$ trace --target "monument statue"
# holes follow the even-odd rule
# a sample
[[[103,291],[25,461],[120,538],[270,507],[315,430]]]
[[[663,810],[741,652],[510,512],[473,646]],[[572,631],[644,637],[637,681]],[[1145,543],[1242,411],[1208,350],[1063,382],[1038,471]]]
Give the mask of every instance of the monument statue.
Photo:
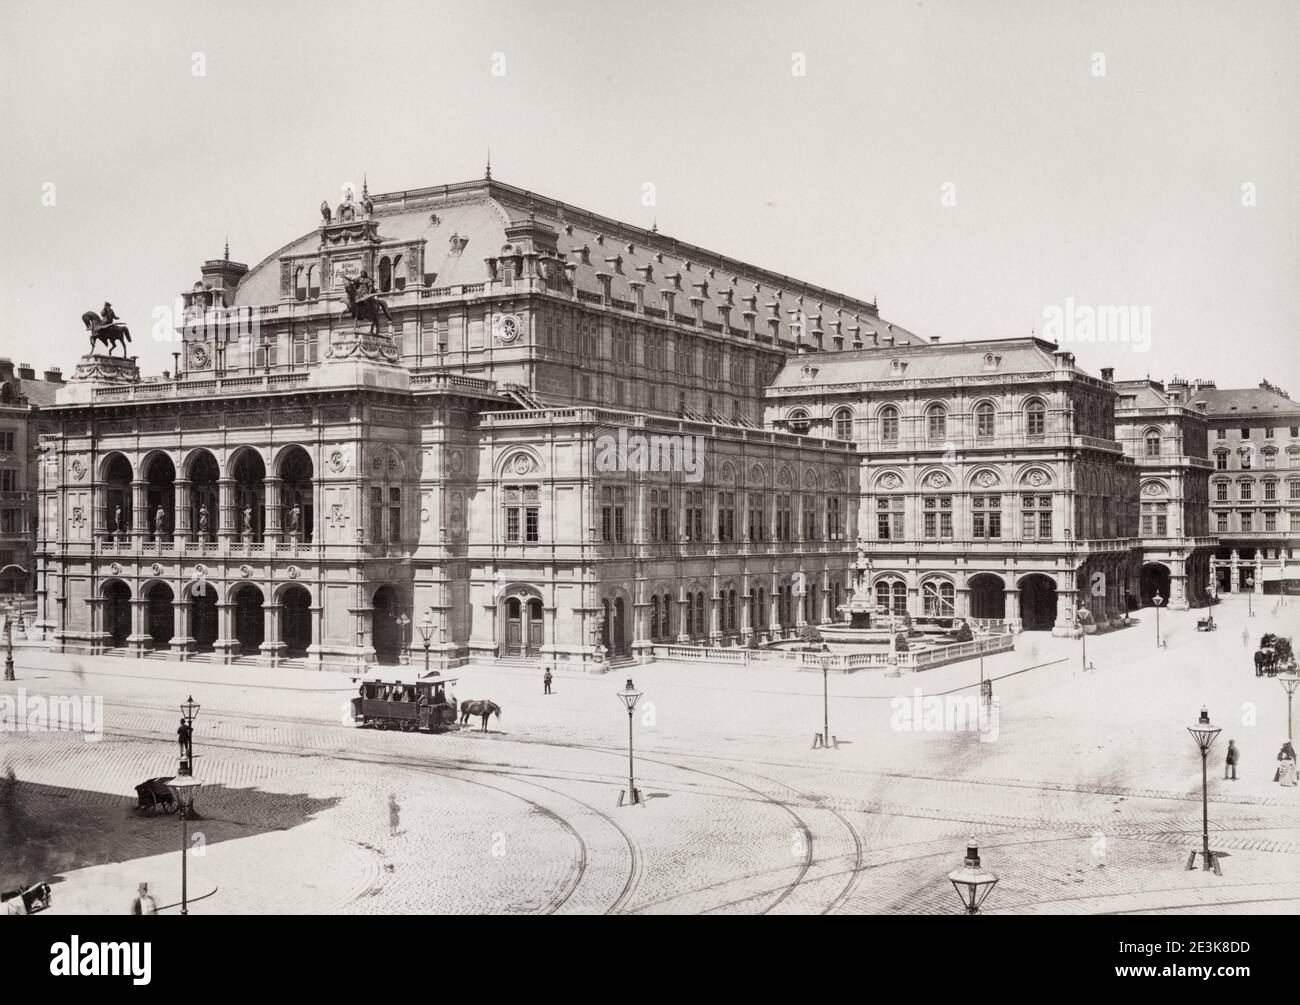
[[[355,220],[356,212],[356,206],[354,200],[353,189],[349,188],[345,191],[344,200],[338,207],[337,215],[338,223],[351,222]]]
[[[116,505],[114,512],[114,522],[115,528],[118,534],[125,534],[125,527],[123,511],[121,505]]]
[[[206,537],[209,527],[209,518],[207,508],[205,504],[201,504],[198,513],[198,530],[201,538]]]
[[[332,212],[328,203],[326,200],[322,200],[320,208],[324,223],[327,225],[332,222]]]
[[[106,301],[100,314],[96,314],[93,310],[83,313],[82,320],[89,335],[91,353],[94,353],[96,342],[104,342],[110,356],[115,346],[122,345],[124,359],[127,355],[126,344],[132,340],[127,326],[119,320],[110,303]]]
[[[379,298],[373,282],[364,270],[356,279],[344,278],[344,285],[348,303],[343,312],[345,316],[350,314],[358,324],[367,321],[371,322],[371,334],[377,334],[380,313],[392,324],[392,317],[384,301]]]
[[[301,515],[301,508],[296,502],[290,509],[288,515],[288,529],[290,533],[296,535],[299,531]]]
[[[160,504],[156,511],[154,521],[154,528],[155,534],[160,535],[165,534],[166,514],[164,507]]]
[[[251,536],[253,529],[252,524],[253,520],[252,515],[252,507],[246,505],[242,511],[242,530],[245,535]]]

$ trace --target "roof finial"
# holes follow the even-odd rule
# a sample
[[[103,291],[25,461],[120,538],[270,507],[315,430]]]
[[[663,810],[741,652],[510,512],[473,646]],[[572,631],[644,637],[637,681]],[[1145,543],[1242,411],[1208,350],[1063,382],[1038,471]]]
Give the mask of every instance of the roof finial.
[[[224,261],[230,261],[229,245],[228,236],[227,234],[225,239],[224,256]]]
[[[363,170],[363,190],[362,194],[363,200],[368,196],[368,183],[366,175]]]
[[[490,145],[487,151],[487,157],[485,175],[485,180],[491,180],[492,176],[491,169],[491,162]]]

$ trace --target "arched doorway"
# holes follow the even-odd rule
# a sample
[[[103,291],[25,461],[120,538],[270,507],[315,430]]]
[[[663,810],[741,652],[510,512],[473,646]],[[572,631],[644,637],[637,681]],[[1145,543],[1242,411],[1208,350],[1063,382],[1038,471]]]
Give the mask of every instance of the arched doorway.
[[[627,655],[629,650],[627,636],[627,605],[622,597],[602,600],[603,619],[602,630],[602,642],[606,649],[608,657]]]
[[[190,526],[195,540],[203,544],[215,541],[219,518],[219,494],[218,490],[219,468],[214,456],[206,450],[199,450],[191,458],[188,464],[189,478],[191,482],[190,495]]]
[[[1140,588],[1142,606],[1152,606],[1154,595],[1158,592],[1162,598],[1161,606],[1167,606],[1170,599],[1171,574],[1168,567],[1160,563],[1145,563],[1141,569]]]
[[[505,635],[502,656],[534,658],[540,654],[544,639],[544,618],[542,601],[538,598],[510,597],[505,601]]]
[[[218,613],[216,603],[216,590],[205,581],[194,584],[191,590],[191,635],[194,640],[194,648],[196,652],[212,652],[219,633]]]
[[[314,471],[311,458],[303,448],[294,446],[284,455],[279,464],[279,470],[282,481],[282,508],[281,527],[287,542],[295,532],[300,542],[309,544],[313,538],[314,512],[312,482]]]
[[[1048,576],[1041,574],[1031,574],[1020,581],[1020,599],[1022,628],[1027,631],[1050,630],[1055,623],[1057,610],[1057,590],[1055,582]]]
[[[123,538],[130,532],[132,525],[132,490],[133,470],[131,464],[124,455],[117,453],[110,457],[104,467],[103,491],[104,509],[104,532],[106,536]]]
[[[235,623],[234,634],[243,655],[257,655],[264,638],[263,594],[260,589],[250,583],[239,588],[235,596],[235,608],[234,613]]]
[[[293,657],[305,656],[312,640],[311,611],[310,595],[306,589],[300,586],[290,586],[283,592],[281,602],[281,637],[286,647],[286,655]]]
[[[260,540],[265,525],[264,516],[264,492],[265,466],[260,455],[254,450],[246,449],[239,454],[232,468],[235,484],[235,530],[242,540],[249,542]]]
[[[167,454],[160,452],[152,455],[145,461],[143,475],[147,482],[146,491],[146,526],[150,540],[169,541],[175,528],[174,492],[175,468],[171,459]]]
[[[1005,619],[1005,592],[1003,580],[993,574],[980,574],[972,577],[968,582],[970,593],[970,617],[980,619]]]
[[[399,663],[402,647],[402,630],[396,619],[402,614],[396,590],[392,587],[385,585],[376,590],[372,603],[372,633],[377,662],[384,665],[395,665]]]
[[[132,590],[121,580],[115,580],[105,585],[103,590],[104,604],[103,630],[110,636],[110,645],[115,648],[125,646],[127,639],[131,633],[132,620],[130,603]]]
[[[152,639],[153,649],[167,649],[174,635],[174,624],[173,605],[174,593],[168,584],[159,582],[152,585],[147,592],[147,630]]]

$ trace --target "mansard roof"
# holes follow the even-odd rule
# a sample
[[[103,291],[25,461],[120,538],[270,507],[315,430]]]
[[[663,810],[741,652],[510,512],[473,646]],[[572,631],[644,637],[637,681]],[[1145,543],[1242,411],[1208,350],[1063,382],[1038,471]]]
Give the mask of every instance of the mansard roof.
[[[1195,405],[1202,400],[1206,403],[1206,413],[1213,418],[1235,418],[1273,414],[1300,413],[1300,405],[1275,388],[1260,388],[1232,389],[1204,388],[1191,397],[1191,404]]]
[[[837,321],[846,346],[853,343],[855,325],[863,342],[892,335],[896,345],[918,345],[921,340],[908,330],[879,318],[875,304],[752,265],[667,236],[490,179],[371,196],[379,237],[386,241],[426,241],[424,269],[435,288],[479,284],[490,278],[484,259],[497,257],[510,242],[506,228],[533,221],[555,232],[558,255],[576,268],[571,270],[579,290],[594,294],[603,293],[598,274],[609,275],[612,299],[635,302],[632,282],[643,282],[646,306],[663,309],[662,290],[675,293],[674,313],[694,317],[693,296],[702,300],[704,322],[719,324],[730,301],[730,327],[744,329],[745,298],[753,298],[757,334],[770,335],[769,317],[779,319],[778,338],[792,339],[791,325],[804,317],[805,343],[812,343],[819,315],[824,347],[831,347]],[[320,231],[313,230],[268,256],[241,280],[233,302],[243,307],[270,304],[279,301],[279,259],[287,255],[312,255],[320,248]]]
[[[1048,372],[1056,369],[1056,345],[1027,335],[1016,339],[978,340],[897,347],[884,346],[859,350],[802,354],[788,358],[770,386],[775,389],[866,382],[990,376]],[[1083,374],[1076,366],[1072,372]]]

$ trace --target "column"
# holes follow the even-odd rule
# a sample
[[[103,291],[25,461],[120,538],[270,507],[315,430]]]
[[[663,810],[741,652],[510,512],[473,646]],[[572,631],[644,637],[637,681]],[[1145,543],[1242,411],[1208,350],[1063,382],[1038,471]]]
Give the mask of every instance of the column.
[[[1240,581],[1239,570],[1240,560],[1238,551],[1234,548],[1231,552],[1229,588],[1231,594],[1239,592],[1239,585]]]
[[[131,535],[136,548],[140,548],[148,533],[146,496],[147,482],[141,479],[133,479],[131,483],[132,495]]]
[[[274,667],[285,657],[286,645],[282,640],[281,621],[281,613],[283,605],[277,602],[263,602],[264,628],[264,639],[260,647],[260,654],[263,662]]]
[[[1254,563],[1254,569],[1253,574],[1255,582],[1253,592],[1258,595],[1262,595],[1264,582],[1262,550],[1257,548]]]
[[[1014,634],[1022,631],[1022,622],[1020,614],[1019,588],[1014,586],[1007,586],[1004,590],[1004,612],[1008,631]]]
[[[769,598],[769,631],[773,639],[778,638],[781,631],[779,616],[779,589],[776,575],[771,575]]]
[[[178,551],[190,540],[191,532],[191,499],[192,482],[188,479],[182,479],[178,478],[175,482],[175,500],[173,525],[174,543]]]
[[[139,657],[150,648],[153,639],[146,631],[147,623],[147,607],[148,601],[144,598],[133,595],[129,602],[131,609],[131,633],[127,639],[127,648],[133,656]]]
[[[230,601],[218,601],[216,605],[218,624],[218,637],[214,643],[213,662],[229,664],[238,654],[240,646],[234,636],[234,614],[235,604]]]
[[[832,602],[832,592],[830,584],[830,576],[828,571],[823,571],[822,577],[821,606],[822,609],[820,618],[822,626],[832,624],[833,620],[830,606]]]
[[[751,597],[747,576],[742,581],[742,590],[738,600],[740,607],[740,632],[742,645],[747,647],[753,632],[751,621]]]
[[[1075,615],[1077,595],[1075,590],[1063,590],[1058,588],[1057,595],[1057,613],[1055,622],[1052,629],[1052,635],[1056,637],[1076,638],[1080,633],[1075,621]]]
[[[113,529],[110,522],[111,514],[107,513],[106,487],[103,483],[95,482],[92,486],[92,495],[93,501],[91,538],[97,542],[111,543],[113,538]]]
[[[263,531],[263,540],[268,547],[272,547],[280,542],[282,536],[281,529],[282,525],[281,514],[282,479],[277,476],[268,476],[264,479],[265,493],[265,519]]]
[[[709,601],[709,643],[716,646],[721,644],[722,636],[720,625],[720,615],[722,603],[722,598],[717,595],[712,595]]]
[[[190,657],[193,640],[191,633],[191,601],[177,592],[173,601],[173,636],[169,648],[173,657],[183,661]]]
[[[224,477],[218,479],[219,503],[218,528],[218,541],[227,549],[234,539],[235,531],[235,481],[230,478]]]
[[[687,633],[686,629],[688,620],[687,613],[687,609],[690,604],[690,600],[679,597],[676,602],[679,607],[677,621],[679,632],[677,639],[678,644],[689,644],[692,640],[691,635]],[[693,623],[693,613],[691,619]]]

